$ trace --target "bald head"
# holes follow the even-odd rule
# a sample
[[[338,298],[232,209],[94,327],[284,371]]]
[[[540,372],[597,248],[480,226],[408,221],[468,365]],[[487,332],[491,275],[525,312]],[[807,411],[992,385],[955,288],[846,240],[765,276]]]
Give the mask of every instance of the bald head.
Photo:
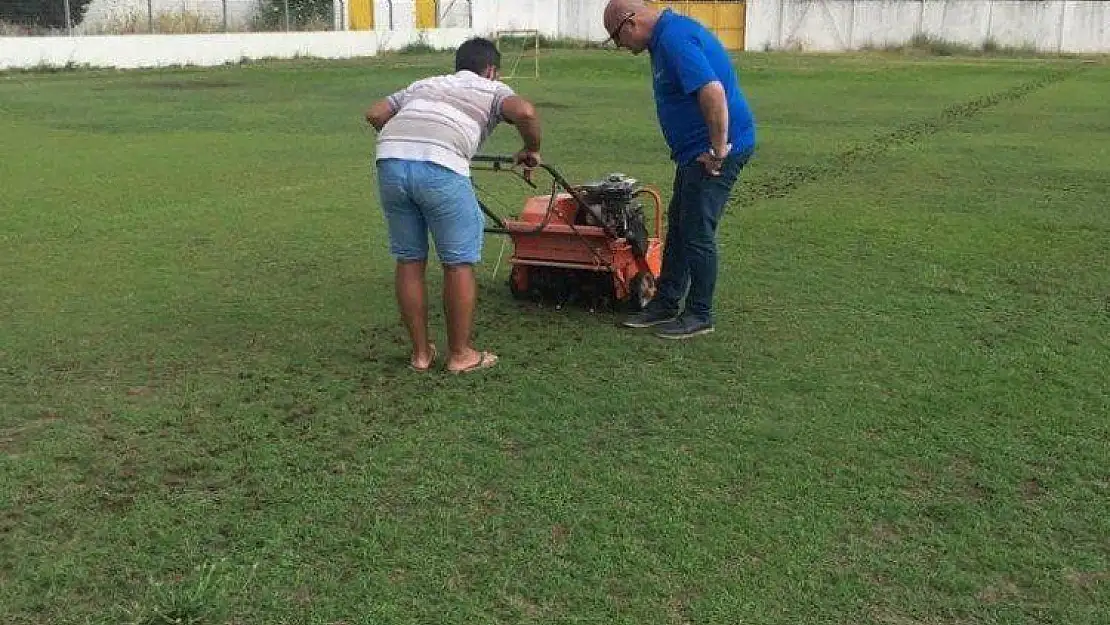
[[[641,11],[648,8],[642,0],[610,0],[605,8],[603,20],[606,31],[611,33],[621,20],[629,13]]]
[[[660,11],[642,0],[609,0],[604,10],[603,17],[603,23],[606,31],[618,44],[631,49],[635,52],[642,50],[659,16]],[[626,33],[626,38],[631,39],[631,45],[622,44],[622,33],[617,30],[623,30],[627,29],[634,32]],[[629,16],[635,14],[631,20],[626,21]],[[621,29],[624,24],[626,29]]]

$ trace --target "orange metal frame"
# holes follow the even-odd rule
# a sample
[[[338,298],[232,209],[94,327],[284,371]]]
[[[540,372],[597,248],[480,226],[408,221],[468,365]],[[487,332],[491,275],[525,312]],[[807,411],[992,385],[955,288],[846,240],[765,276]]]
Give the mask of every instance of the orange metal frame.
[[[528,199],[518,220],[505,220],[505,226],[514,243],[514,252],[509,262],[518,267],[540,266],[608,272],[613,274],[615,294],[618,300],[626,300],[631,293],[630,283],[641,270],[630,244],[623,239],[613,240],[600,226],[574,225],[580,207],[571,193],[557,193],[553,202],[551,196],[534,196]],[[653,278],[657,278],[661,270],[662,254],[662,203],[659,191],[653,187],[647,186],[637,194],[649,195],[655,205],[654,218],[655,236],[649,236],[646,263]],[[527,271],[515,271],[513,286],[521,291],[527,290]],[[536,231],[547,215],[549,205],[554,214],[542,230]]]

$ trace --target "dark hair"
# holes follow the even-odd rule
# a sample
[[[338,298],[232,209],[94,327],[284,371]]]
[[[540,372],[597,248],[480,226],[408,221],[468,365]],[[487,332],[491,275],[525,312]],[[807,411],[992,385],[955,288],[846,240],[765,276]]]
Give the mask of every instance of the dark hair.
[[[494,43],[486,39],[480,38],[473,38],[460,45],[456,52],[455,71],[468,70],[480,75],[489,67],[500,68],[501,55]]]

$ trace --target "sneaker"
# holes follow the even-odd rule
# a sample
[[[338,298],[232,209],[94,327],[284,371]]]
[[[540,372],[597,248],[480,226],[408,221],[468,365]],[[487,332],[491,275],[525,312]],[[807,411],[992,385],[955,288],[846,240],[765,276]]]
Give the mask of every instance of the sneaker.
[[[646,308],[646,309],[627,318],[622,322],[622,326],[630,328],[646,328],[669,322],[675,320],[678,316],[677,312]]]
[[[688,316],[683,316],[679,318],[664,324],[656,331],[656,336],[667,339],[685,339],[714,332],[714,327],[711,322],[702,320]]]

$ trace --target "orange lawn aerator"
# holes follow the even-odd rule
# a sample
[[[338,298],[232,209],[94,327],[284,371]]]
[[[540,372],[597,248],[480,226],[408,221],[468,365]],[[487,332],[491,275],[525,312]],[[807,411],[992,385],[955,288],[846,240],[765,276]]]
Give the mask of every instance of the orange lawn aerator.
[[[662,200],[658,189],[621,174],[611,174],[601,181],[573,186],[554,168],[542,163],[539,167],[551,175],[553,182],[550,194],[528,197],[518,219],[502,219],[479,198],[479,206],[497,226],[485,228],[485,232],[508,235],[513,242],[509,287],[515,298],[553,302],[558,306],[573,302],[583,303],[592,308],[621,308],[638,311],[654,296],[662,258]],[[478,155],[472,162],[488,166],[473,169],[492,171],[512,171],[513,159],[509,157]],[[648,232],[642,198],[648,198],[654,206],[654,237]],[[521,176],[535,189],[536,184]]]

